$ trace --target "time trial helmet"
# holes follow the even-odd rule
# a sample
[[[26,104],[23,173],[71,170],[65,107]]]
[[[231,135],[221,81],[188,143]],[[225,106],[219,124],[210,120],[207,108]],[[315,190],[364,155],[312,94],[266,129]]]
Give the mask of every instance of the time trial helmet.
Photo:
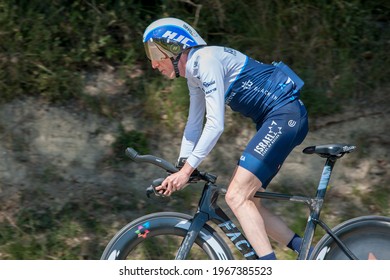
[[[147,57],[151,60],[159,60],[169,58],[174,59],[186,49],[207,44],[199,35],[193,27],[180,19],[168,17],[168,18],[159,19],[150,24],[146,29],[143,35],[143,41]]]

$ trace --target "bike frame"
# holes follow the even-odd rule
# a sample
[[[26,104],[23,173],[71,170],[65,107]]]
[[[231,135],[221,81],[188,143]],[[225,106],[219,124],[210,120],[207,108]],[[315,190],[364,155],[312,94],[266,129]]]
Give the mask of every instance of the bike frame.
[[[184,238],[175,259],[186,259],[187,256],[197,236],[204,224],[210,221],[214,222],[219,227],[246,259],[258,259],[257,255],[246,238],[218,205],[217,200],[221,192],[221,188],[214,184],[210,183],[206,183],[204,187],[202,197],[199,203],[197,211],[192,220],[191,225],[185,238]],[[307,204],[310,210],[304,234],[300,252],[298,256],[298,260],[304,260],[308,258],[309,251],[313,238],[316,226],[319,225],[333,238],[338,245],[350,259],[358,259],[346,246],[319,217],[321,211],[333,168],[338,158],[337,156],[329,156],[326,160],[318,186],[315,197],[298,196],[269,192],[256,192],[255,197],[264,199],[281,200]]]

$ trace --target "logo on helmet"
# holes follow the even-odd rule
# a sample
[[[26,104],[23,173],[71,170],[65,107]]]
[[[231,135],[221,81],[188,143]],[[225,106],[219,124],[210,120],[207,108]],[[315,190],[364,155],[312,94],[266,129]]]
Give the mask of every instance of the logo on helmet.
[[[178,33],[167,30],[162,36],[164,38],[170,39],[182,44],[188,47],[190,46],[189,42],[195,42],[189,38],[188,38],[183,35],[179,35]]]
[[[180,52],[180,46],[175,44],[172,44],[169,48],[172,53],[177,54]]]
[[[197,36],[196,32],[192,31],[194,30],[186,24],[183,24],[183,27],[186,31],[187,29],[187,31],[191,36],[195,37]]]

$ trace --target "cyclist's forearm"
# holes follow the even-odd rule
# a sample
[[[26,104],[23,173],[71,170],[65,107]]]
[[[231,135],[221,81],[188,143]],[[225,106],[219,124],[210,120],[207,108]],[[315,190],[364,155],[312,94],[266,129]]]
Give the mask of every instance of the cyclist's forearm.
[[[195,168],[191,166],[188,162],[186,162],[183,167],[182,167],[180,171],[185,173],[188,176],[190,176],[193,172],[195,169]]]

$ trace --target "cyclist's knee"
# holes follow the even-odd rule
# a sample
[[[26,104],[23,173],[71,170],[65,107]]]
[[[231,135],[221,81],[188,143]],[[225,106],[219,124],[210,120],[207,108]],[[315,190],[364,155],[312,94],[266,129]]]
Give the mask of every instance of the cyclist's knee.
[[[227,204],[233,211],[238,208],[242,205],[244,204],[247,199],[240,193],[232,190],[232,188],[229,188],[225,196],[225,200]]]
[[[233,210],[238,208],[244,204],[249,201],[253,202],[255,199],[254,194],[259,187],[258,183],[254,184],[248,180],[244,180],[239,176],[234,176],[230,184],[227,192],[225,198],[225,200],[229,207]]]

